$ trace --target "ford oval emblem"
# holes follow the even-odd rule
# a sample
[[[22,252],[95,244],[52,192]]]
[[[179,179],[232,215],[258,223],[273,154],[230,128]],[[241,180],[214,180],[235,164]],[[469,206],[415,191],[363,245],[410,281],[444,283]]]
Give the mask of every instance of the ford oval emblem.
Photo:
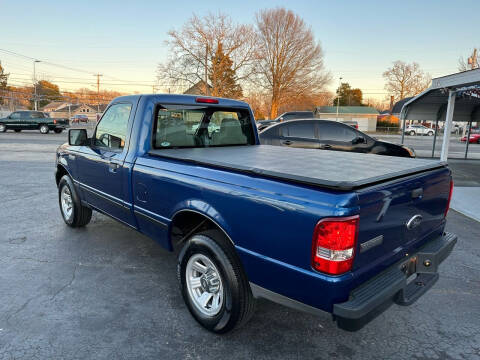
[[[406,224],[407,229],[411,230],[419,226],[421,223],[423,219],[423,218],[421,215],[417,214],[418,215],[414,215],[411,219],[409,219]]]

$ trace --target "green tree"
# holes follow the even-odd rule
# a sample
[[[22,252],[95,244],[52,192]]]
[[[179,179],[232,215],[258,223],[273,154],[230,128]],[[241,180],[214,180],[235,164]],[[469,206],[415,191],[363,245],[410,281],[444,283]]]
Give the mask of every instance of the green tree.
[[[341,83],[340,87],[336,90],[337,96],[334,100],[333,105],[337,106],[337,101],[340,106],[362,106],[363,99],[363,95],[361,90],[357,88],[353,89],[348,83]]]
[[[237,83],[237,78],[234,70],[233,69],[233,63],[229,56],[224,53],[221,41],[217,46],[217,49],[214,55],[211,59],[211,65],[209,73],[209,79],[212,87],[211,94],[213,96],[231,98],[237,98],[242,97],[242,89]]]
[[[6,90],[7,88],[7,83],[9,75],[4,72],[4,68],[2,66],[0,61],[0,90]]]
[[[36,83],[37,96],[39,107],[43,107],[52,101],[63,99],[59,89],[58,85],[57,85],[45,80],[41,80]]]

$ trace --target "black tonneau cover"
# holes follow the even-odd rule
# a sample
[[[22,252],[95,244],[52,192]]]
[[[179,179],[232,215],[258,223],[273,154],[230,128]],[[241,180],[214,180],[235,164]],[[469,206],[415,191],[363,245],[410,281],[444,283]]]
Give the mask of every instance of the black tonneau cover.
[[[351,190],[381,182],[386,181],[445,166],[446,164],[439,161],[346,152],[297,148],[289,148],[267,145],[252,145],[248,146],[238,146],[199,148],[160,149],[150,151],[151,155],[190,162],[202,165],[248,173],[313,185],[318,185],[339,190]]]

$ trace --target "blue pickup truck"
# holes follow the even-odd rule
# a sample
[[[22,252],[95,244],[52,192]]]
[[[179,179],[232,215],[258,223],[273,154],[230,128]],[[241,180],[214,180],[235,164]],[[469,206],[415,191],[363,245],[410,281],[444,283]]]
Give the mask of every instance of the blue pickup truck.
[[[187,307],[195,319],[209,331],[225,333],[245,323],[253,313],[256,298],[264,298],[314,314],[330,312],[340,328],[353,331],[360,328],[392,304],[409,305],[426,292],[438,278],[438,266],[451,252],[457,240],[456,236],[444,231],[453,185],[450,171],[445,163],[419,159],[395,158],[376,155],[260,145],[252,112],[247,103],[226,99],[180,95],[137,95],[120,97],[112,101],[90,138],[85,129],[70,129],[67,143],[59,147],[56,156],[56,178],[61,213],[66,224],[72,228],[87,226],[95,209],[150,237],[167,249],[178,253],[178,282]]]

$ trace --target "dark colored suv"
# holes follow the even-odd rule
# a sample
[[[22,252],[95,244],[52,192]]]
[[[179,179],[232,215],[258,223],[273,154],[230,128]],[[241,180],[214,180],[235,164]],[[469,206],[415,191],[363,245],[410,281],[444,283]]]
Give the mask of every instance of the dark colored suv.
[[[325,120],[315,120],[295,120],[276,124],[269,127],[259,133],[260,141],[263,144],[294,147],[357,152],[404,157],[416,157],[413,149],[405,146],[376,140],[348,125],[340,122]]]
[[[39,130],[42,134],[46,134],[51,130],[57,133],[61,133],[64,129],[68,127],[68,119],[55,118],[51,118],[45,113],[38,111],[17,111],[12,113],[7,117],[0,120],[0,132],[4,132],[10,129],[20,133],[23,130]]]

